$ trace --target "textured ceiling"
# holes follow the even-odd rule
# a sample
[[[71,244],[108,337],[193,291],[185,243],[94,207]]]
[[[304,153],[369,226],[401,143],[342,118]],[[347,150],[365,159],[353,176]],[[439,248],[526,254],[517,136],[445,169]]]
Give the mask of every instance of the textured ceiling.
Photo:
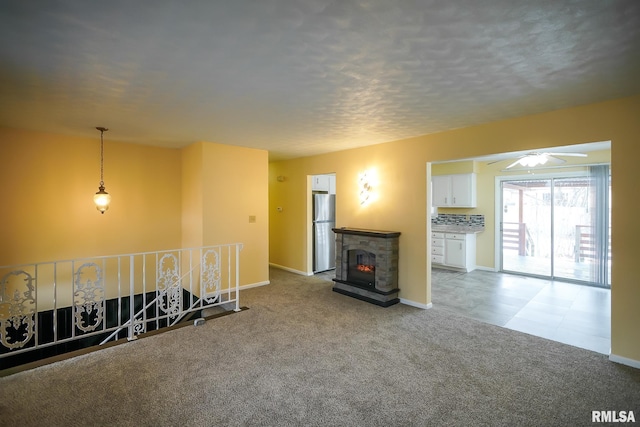
[[[111,128],[105,139],[177,147],[201,140],[270,150],[271,160],[319,154],[640,93],[640,0],[487,0],[465,1],[444,0],[416,1],[363,0],[105,1],[32,1],[4,0],[0,12],[0,126],[99,137],[95,125]]]

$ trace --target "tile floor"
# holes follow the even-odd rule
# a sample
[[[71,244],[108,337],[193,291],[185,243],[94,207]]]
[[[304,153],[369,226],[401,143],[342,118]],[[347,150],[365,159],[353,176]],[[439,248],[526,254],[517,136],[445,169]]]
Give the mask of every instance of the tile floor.
[[[464,273],[440,269],[432,269],[432,302],[434,306],[440,306],[472,318],[489,323],[605,354],[610,353],[610,291],[606,289],[508,274],[477,270],[468,273]]]

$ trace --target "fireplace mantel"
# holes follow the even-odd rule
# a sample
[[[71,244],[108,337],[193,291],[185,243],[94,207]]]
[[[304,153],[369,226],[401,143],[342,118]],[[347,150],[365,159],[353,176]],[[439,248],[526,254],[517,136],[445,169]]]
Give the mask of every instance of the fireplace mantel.
[[[375,230],[366,229],[352,228],[343,227],[341,228],[333,228],[332,231],[338,234],[347,234],[365,236],[380,238],[395,238],[400,236],[400,232],[389,231]]]
[[[378,305],[385,307],[398,303],[398,264],[399,240],[400,232],[342,227],[344,228],[333,228],[336,238],[336,272],[334,291]],[[350,280],[350,267],[350,260],[355,258],[349,254],[358,251],[372,255],[371,259],[375,259],[375,276],[370,282],[354,279]]]

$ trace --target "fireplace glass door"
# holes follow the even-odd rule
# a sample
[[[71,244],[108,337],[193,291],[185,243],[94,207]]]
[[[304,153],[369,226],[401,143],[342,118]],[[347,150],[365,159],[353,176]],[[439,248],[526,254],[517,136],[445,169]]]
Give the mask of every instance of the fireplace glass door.
[[[356,250],[348,250],[348,258],[347,281],[356,284],[374,287],[375,285],[375,254],[362,250]]]

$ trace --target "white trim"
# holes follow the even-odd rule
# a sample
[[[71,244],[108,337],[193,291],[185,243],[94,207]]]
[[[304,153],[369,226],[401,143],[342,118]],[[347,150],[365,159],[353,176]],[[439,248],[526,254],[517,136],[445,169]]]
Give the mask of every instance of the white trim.
[[[403,304],[423,309],[428,309],[432,308],[432,303],[424,304],[420,303],[410,300],[402,298],[400,298],[400,302]]]
[[[476,269],[479,270],[492,272],[496,272],[498,271],[496,268],[492,267],[488,267],[484,266],[476,265]]]
[[[501,176],[495,176],[494,199],[494,213],[495,211],[494,220],[494,264],[496,272],[502,270],[502,242],[501,223],[503,219],[502,204],[502,183]]]
[[[583,171],[571,171],[562,173],[557,172],[553,172],[537,174],[527,174],[501,175],[496,175],[495,178],[501,181],[526,180],[543,180],[555,178],[563,178],[584,177],[589,176],[589,172],[587,170]],[[571,166],[578,167],[584,166],[580,164],[573,165]]]
[[[266,280],[268,281],[263,281],[245,285],[240,286],[239,289],[242,290],[268,285],[270,284],[270,281]]]
[[[609,359],[612,363],[613,362],[629,366],[638,369],[640,369],[640,361],[616,355],[610,352]]]
[[[313,274],[314,273],[309,273],[287,267],[272,263],[269,263],[269,265],[275,268],[281,269],[286,271],[305,276],[312,276]]]
[[[583,167],[606,165],[610,166],[610,162],[596,162],[594,163],[576,163],[559,165],[547,166],[536,166],[530,169],[541,170],[550,170],[565,169]],[[522,169],[515,170],[511,169],[503,169],[499,171],[505,173],[523,171]]]
[[[432,167],[432,162],[426,162],[426,227],[425,244],[426,254],[425,289],[428,293],[432,287],[432,277],[431,272],[432,268],[431,253],[431,247],[432,217]],[[402,298],[400,298],[401,303],[412,306],[424,309],[428,309],[432,307],[432,303],[426,304],[418,303]]]

